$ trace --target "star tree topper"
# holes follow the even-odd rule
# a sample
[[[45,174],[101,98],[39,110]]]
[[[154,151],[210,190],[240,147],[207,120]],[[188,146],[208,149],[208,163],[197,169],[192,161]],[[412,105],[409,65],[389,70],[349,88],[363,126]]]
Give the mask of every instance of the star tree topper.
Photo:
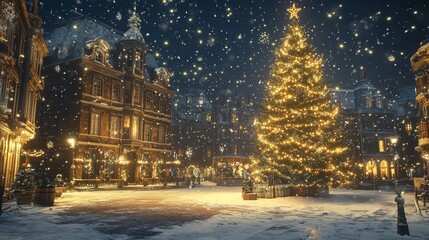
[[[298,12],[302,9],[300,8],[296,8],[295,3],[294,3],[292,7],[292,8],[287,9],[287,10],[290,14],[290,19],[294,19],[292,18],[296,17],[294,18],[299,19],[298,14]]]

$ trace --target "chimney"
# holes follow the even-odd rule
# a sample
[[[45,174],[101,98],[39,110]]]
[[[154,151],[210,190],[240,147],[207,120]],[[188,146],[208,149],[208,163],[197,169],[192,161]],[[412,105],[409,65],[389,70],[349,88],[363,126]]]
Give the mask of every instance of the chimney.
[[[362,80],[366,79],[366,73],[364,68],[361,68],[360,71],[360,80]]]

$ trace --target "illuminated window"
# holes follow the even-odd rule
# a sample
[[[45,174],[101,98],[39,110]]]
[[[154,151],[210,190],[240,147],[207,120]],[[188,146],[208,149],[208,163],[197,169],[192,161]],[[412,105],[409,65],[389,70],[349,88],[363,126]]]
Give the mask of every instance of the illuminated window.
[[[372,99],[368,97],[366,99],[366,106],[367,108],[371,108],[372,106]]]
[[[132,134],[132,139],[139,139],[138,133],[139,131],[139,118],[135,116],[133,118]]]
[[[405,126],[405,130],[408,131],[412,131],[412,124],[410,123],[406,123]]]
[[[134,87],[134,104],[140,105],[141,101],[139,100],[141,99],[140,96],[140,84],[136,83]]]
[[[378,141],[379,145],[378,143],[379,147],[379,152],[385,152],[385,141],[383,139]]]
[[[93,135],[99,135],[100,133],[101,113],[91,113],[90,126],[90,134]]]
[[[140,52],[136,52],[136,53],[135,63],[136,69],[140,70],[141,68],[141,60],[140,62],[141,58],[141,54]]]
[[[206,117],[206,121],[209,122],[213,121],[212,120],[212,116],[211,113],[207,113]]]
[[[396,178],[395,166],[393,160],[390,164],[390,169],[392,178]]]
[[[120,118],[117,116],[113,116],[111,117],[110,126],[110,137],[114,138],[118,138],[120,129]]]
[[[124,116],[124,128],[129,128],[130,126],[130,117],[128,116]]]
[[[144,129],[144,140],[147,141],[151,141],[152,138],[151,125],[147,124],[145,124]]]
[[[382,101],[379,99],[377,99],[376,104],[377,109],[378,108],[382,108]]]
[[[93,83],[93,93],[91,93],[95,96],[100,96],[101,98],[102,94],[102,79],[100,78],[94,78]]]
[[[387,179],[388,177],[388,164],[386,160],[384,160],[380,162],[380,170],[381,178],[383,179]]]

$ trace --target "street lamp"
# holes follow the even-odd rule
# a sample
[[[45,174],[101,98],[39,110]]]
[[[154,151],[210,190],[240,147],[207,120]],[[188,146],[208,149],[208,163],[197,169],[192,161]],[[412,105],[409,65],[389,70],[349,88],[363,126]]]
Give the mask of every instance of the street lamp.
[[[70,167],[70,175],[71,179],[70,183],[72,187],[74,186],[75,178],[75,167],[76,169],[75,162],[74,153],[74,149],[76,145],[76,140],[74,138],[70,138],[66,140],[69,144],[72,151],[72,163]]]

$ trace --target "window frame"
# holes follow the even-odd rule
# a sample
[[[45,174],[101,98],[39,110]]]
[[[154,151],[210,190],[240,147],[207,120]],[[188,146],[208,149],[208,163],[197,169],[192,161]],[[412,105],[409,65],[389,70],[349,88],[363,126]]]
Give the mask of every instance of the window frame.
[[[98,76],[94,76],[92,84],[92,95],[98,97],[102,97],[103,93],[103,87],[102,89],[103,84],[103,80],[102,77]],[[99,86],[97,89],[97,82],[99,82]]]
[[[92,135],[98,135],[98,137],[101,133],[101,113],[99,112],[91,112],[90,115],[90,123],[89,134]],[[97,122],[95,116],[98,116],[98,120]]]

